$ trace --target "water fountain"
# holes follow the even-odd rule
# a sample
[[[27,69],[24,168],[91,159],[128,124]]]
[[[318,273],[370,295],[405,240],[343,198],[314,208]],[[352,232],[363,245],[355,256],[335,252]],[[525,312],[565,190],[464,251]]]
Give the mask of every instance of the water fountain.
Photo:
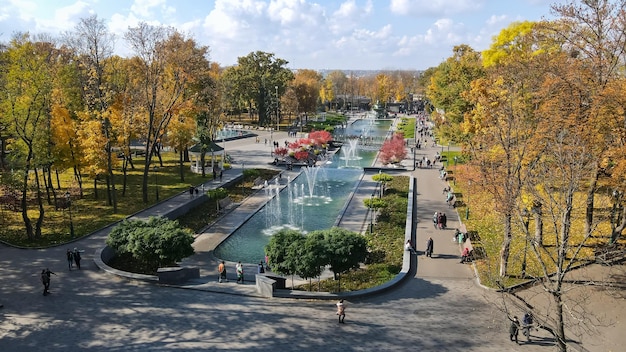
[[[216,248],[214,254],[219,258],[230,261],[241,261],[249,263],[255,263],[264,258],[264,247],[269,241],[269,237],[281,229],[286,228],[296,229],[305,233],[313,230],[329,228],[335,225],[336,220],[362,173],[361,167],[370,166],[376,155],[376,151],[364,151],[359,148],[359,140],[355,139],[353,143],[346,143],[348,151],[343,151],[334,155],[332,159],[321,162],[321,166],[309,167],[303,167],[301,173],[294,179],[287,178],[287,186],[281,186],[277,180],[274,184],[270,183],[265,185],[265,194],[268,198],[267,204]],[[353,165],[349,167],[344,167],[346,154]],[[372,130],[385,132],[378,123]]]
[[[359,143],[359,139],[353,138],[348,140],[348,146],[344,145],[341,150],[342,158],[345,162],[343,167],[361,167],[359,164],[354,162],[363,158],[357,155],[357,150]]]

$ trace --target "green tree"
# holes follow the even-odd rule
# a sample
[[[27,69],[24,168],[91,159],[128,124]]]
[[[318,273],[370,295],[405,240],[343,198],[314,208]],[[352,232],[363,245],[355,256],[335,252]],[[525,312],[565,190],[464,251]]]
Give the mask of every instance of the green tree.
[[[265,252],[268,257],[270,268],[271,266],[272,271],[285,275],[295,275],[298,269],[299,248],[303,247],[305,240],[304,235],[299,231],[288,229],[283,229],[274,234],[265,248]]]
[[[268,53],[260,51],[256,51],[238,59],[237,65],[228,70],[225,73],[227,82],[231,82],[232,93],[236,100],[245,102],[251,114],[254,109],[258,112],[259,121],[259,125],[266,126],[271,125],[271,114],[277,106],[276,87],[279,93],[284,92],[287,85],[293,78],[293,73],[286,66],[288,61],[275,57],[273,53]]]
[[[431,81],[426,93],[428,98],[435,108],[440,109],[444,114],[435,114],[437,125],[444,137],[450,140],[458,142],[463,135],[460,131],[460,123],[463,121],[465,113],[469,112],[473,107],[471,103],[465,98],[463,93],[469,91],[471,82],[476,79],[483,76],[484,72],[480,53],[475,51],[467,45],[454,46],[452,56],[438,66],[436,70],[431,77]]]
[[[390,175],[385,173],[380,173],[379,171],[379,173],[372,176],[373,181],[381,183],[381,188],[379,196],[382,197],[384,193],[385,187],[386,189],[387,184],[393,180],[393,176]]]
[[[40,162],[47,159],[49,142],[51,99],[52,83],[50,79],[53,65],[52,59],[56,50],[50,42],[42,41],[32,42],[29,34],[16,34],[11,41],[7,50],[7,61],[4,86],[0,93],[0,108],[3,125],[7,127],[13,137],[11,145],[12,152],[10,158],[11,167],[21,176],[21,210],[27,237],[31,239],[41,236],[41,231],[45,214],[39,181]],[[34,227],[29,214],[28,203],[31,187],[31,176],[36,184],[34,188],[38,214]]]
[[[299,258],[296,274],[304,279],[309,279],[309,288],[311,285],[311,279],[320,276],[323,271],[325,266],[328,262],[328,254],[326,249],[323,231],[314,231],[307,234],[303,245],[300,249]]]
[[[117,254],[122,254],[129,253],[135,259],[154,271],[165,265],[171,265],[193,254],[194,250],[192,246],[194,239],[193,233],[189,230],[180,227],[177,221],[173,221],[162,217],[151,217],[147,221],[139,220],[125,220],[113,228],[106,241],[107,245],[116,250]]]
[[[359,234],[342,228],[334,227],[324,231],[325,244],[328,257],[328,263],[338,282],[338,291],[342,290],[340,279],[341,274],[357,268],[365,261],[367,254],[367,242],[365,238]]]

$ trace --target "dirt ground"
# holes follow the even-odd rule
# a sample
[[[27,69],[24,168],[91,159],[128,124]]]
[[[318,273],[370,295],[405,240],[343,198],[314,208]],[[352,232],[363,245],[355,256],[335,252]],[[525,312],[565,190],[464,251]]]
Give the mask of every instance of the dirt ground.
[[[568,273],[566,277],[563,312],[566,323],[566,337],[576,342],[573,346],[580,344],[585,347],[581,351],[606,351],[614,352],[626,350],[626,265],[605,266],[594,264]],[[555,317],[547,312],[555,312],[554,301],[540,282],[534,286],[517,293],[534,307],[534,311],[538,316],[539,320],[543,320],[552,325]]]

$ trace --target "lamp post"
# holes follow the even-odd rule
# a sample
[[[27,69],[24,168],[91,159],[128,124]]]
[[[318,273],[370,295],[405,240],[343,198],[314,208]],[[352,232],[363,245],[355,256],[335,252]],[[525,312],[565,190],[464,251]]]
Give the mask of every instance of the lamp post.
[[[278,133],[279,129],[279,92],[278,90],[279,88],[276,84],[275,89],[277,102],[276,100],[276,130]]]
[[[373,232],[373,215],[374,217],[373,208],[373,195],[370,195],[370,201],[369,206],[371,214],[370,217],[370,236]]]
[[[526,278],[527,255],[528,240],[528,236],[530,217],[530,213],[528,209],[524,208],[521,214],[523,218],[525,241],[525,245],[524,249],[523,260],[521,270],[521,275],[523,279]]]
[[[465,219],[468,220],[470,212],[469,203],[470,198],[470,194],[469,190],[471,187],[471,180],[469,180],[468,183],[468,187],[466,209]]]
[[[156,166],[154,166],[153,169],[155,173],[155,192],[156,200],[159,201],[159,195],[158,178],[158,167]]]
[[[458,157],[455,155],[453,159],[454,161],[454,171],[453,184],[456,185],[456,173],[457,169],[456,164],[457,166]]]
[[[69,216],[70,220],[70,234],[71,238],[74,238],[74,234],[75,234],[74,230],[72,214],[71,203],[71,195],[69,191],[66,191],[66,192],[64,195],[68,205]]]

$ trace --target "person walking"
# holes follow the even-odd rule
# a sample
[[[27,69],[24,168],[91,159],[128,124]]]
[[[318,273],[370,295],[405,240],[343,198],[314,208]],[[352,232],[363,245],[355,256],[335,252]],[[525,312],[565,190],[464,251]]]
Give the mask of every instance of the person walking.
[[[262,260],[261,260],[258,265],[258,270],[257,270],[259,274],[261,274],[265,273],[264,265]]]
[[[342,299],[336,303],[337,309],[336,315],[338,315],[338,323],[344,323],[345,317],[345,308],[344,300]]]
[[[50,289],[51,274],[57,275],[56,274],[50,271],[49,268],[45,268],[47,269],[42,270],[41,276],[41,280],[44,287],[43,295],[45,296],[49,294],[50,294],[49,287]]]
[[[433,237],[429,237],[427,241],[426,252],[426,256],[432,258],[432,255],[434,246],[434,242],[432,238]]]
[[[528,342],[529,340],[530,342],[530,331],[533,324],[533,318],[532,313],[528,312],[523,316],[522,322],[523,326],[522,328],[524,337],[525,336]]]
[[[75,247],[73,253],[73,258],[76,265],[79,270],[81,269],[80,263],[82,258],[81,257],[80,251]]]
[[[49,277],[46,275],[46,271],[44,268],[41,273],[41,277],[40,278],[42,283],[44,287],[43,294],[45,297],[48,293],[48,292],[50,281]]]
[[[68,268],[71,272],[72,269],[73,263],[73,255],[72,251],[68,248],[66,254],[67,259],[68,263]]]
[[[519,344],[518,339],[518,334],[520,326],[520,323],[517,316],[514,316],[512,320],[511,319],[510,331],[509,329],[510,339],[511,341],[515,341],[516,344]]]
[[[221,283],[223,282],[221,281],[227,281],[226,274],[226,270],[225,263],[226,262],[222,261],[221,262],[218,266],[218,274],[219,272],[218,278],[218,282]]]
[[[242,264],[240,261],[236,264],[237,282],[238,284],[241,280],[242,285],[244,282],[244,273]]]

